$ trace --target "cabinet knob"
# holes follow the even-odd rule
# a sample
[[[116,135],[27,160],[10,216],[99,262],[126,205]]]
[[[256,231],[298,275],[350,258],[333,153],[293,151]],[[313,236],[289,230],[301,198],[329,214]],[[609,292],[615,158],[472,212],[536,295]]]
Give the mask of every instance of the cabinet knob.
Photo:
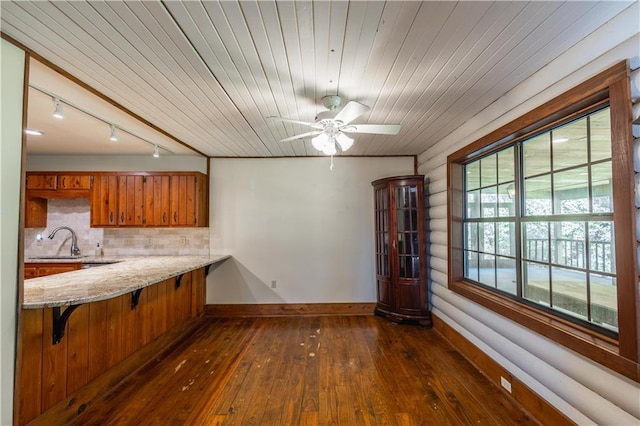
[[[166,212],[163,212],[162,217],[162,222],[165,223],[166,223],[167,219],[166,218]]]
[[[109,217],[109,222],[112,223],[113,221],[113,217],[114,213],[112,212],[110,212]]]
[[[174,222],[178,223],[177,222],[177,211],[174,211],[173,218]]]
[[[120,217],[120,221],[123,222],[124,222],[124,212],[121,212]]]

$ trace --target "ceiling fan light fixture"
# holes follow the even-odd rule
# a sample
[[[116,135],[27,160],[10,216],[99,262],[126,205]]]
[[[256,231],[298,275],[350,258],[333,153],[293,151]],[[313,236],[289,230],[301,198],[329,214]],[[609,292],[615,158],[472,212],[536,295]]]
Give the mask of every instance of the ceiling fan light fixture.
[[[55,109],[53,113],[53,117],[60,119],[64,118],[63,105],[59,98],[54,97],[53,100]]]
[[[337,152],[337,151],[335,143],[335,139],[331,138],[325,145],[323,150],[322,151],[324,154],[334,156]]]
[[[337,137],[336,136],[336,140],[340,147],[343,152],[347,151],[353,145],[354,141],[353,139],[349,137],[342,133],[339,133]]]
[[[319,151],[324,151],[326,145],[329,140],[329,138],[325,133],[321,133],[321,134],[313,138],[312,139],[312,144],[315,149]]]

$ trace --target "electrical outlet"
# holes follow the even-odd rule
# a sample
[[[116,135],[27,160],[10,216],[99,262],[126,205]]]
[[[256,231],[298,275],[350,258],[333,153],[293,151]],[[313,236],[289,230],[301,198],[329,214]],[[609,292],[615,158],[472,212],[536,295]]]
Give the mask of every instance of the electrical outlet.
[[[271,283],[271,288],[277,288],[277,282],[276,280],[272,280]]]
[[[179,242],[179,243],[181,246],[185,246],[187,243],[187,238],[185,237],[180,237]]]
[[[134,244],[134,238],[128,237],[130,238],[125,238],[124,243],[125,246],[133,246]]]
[[[508,391],[510,393],[512,392],[511,383],[510,381],[505,378],[501,376],[500,380],[501,382],[502,387]]]
[[[153,243],[153,239],[150,237],[149,236],[146,240],[146,244],[147,246],[151,246]]]

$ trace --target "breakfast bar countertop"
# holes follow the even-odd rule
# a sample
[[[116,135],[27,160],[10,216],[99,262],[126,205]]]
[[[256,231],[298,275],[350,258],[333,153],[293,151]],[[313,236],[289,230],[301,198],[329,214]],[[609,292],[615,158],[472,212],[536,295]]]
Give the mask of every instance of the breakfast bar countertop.
[[[72,261],[84,263],[107,263],[102,266],[24,280],[24,287],[23,308],[28,309],[74,305],[110,299],[171,278],[193,270],[226,260],[231,255],[182,256],[173,256],[115,257],[84,257]],[[42,262],[42,260],[26,258],[25,262]]]

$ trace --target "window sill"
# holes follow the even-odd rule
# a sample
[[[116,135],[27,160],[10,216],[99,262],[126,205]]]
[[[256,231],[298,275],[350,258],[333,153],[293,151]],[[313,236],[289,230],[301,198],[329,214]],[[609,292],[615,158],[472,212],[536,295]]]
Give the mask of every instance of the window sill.
[[[619,353],[618,342],[606,336],[538,310],[476,285],[463,281],[451,281],[449,285],[449,289],[539,334],[635,381],[640,383],[640,364],[623,357]]]

